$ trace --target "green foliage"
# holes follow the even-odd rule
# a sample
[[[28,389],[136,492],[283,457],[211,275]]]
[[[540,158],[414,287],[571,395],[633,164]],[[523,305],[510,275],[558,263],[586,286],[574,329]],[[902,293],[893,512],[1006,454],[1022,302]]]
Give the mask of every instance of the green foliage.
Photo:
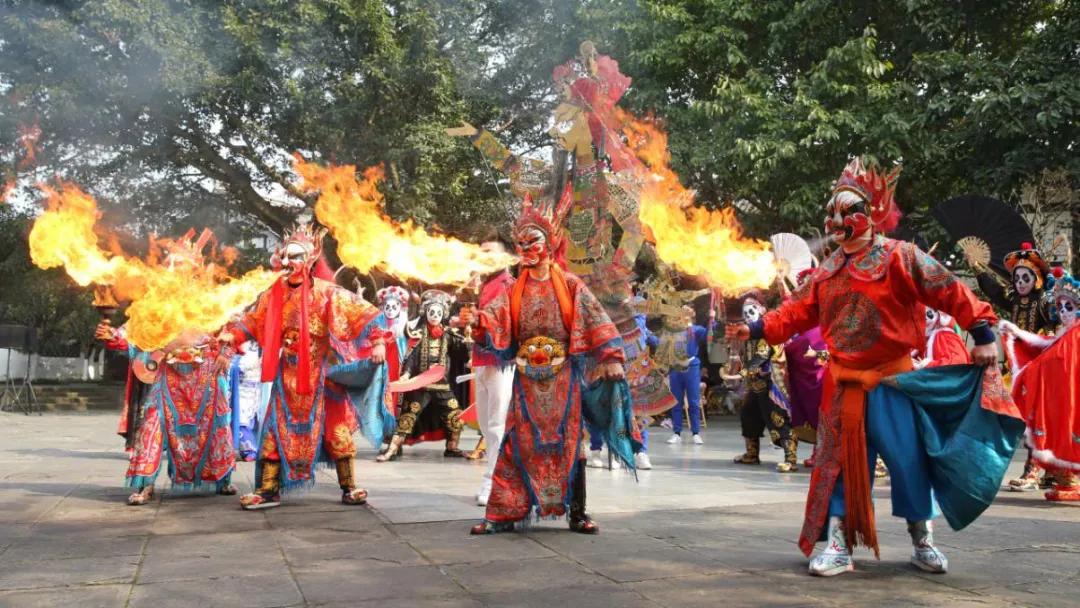
[[[444,135],[443,129],[465,120],[492,129],[518,152],[543,156],[554,95],[549,83],[552,68],[573,56],[582,40],[591,39],[635,80],[623,105],[661,117],[669,131],[674,167],[707,205],[744,201],[746,224],[757,235],[820,226],[823,195],[851,154],[868,153],[887,163],[902,159],[906,168],[898,198],[918,225],[925,223],[927,205],[969,191],[1017,201],[1020,185],[1046,169],[1063,169],[1075,187],[1080,161],[1076,153],[1080,88],[1080,3],[1060,0],[991,0],[942,3],[929,0],[581,0],[149,0],[47,1],[8,0],[0,17],[0,155],[13,148],[17,125],[39,121],[43,132],[38,176],[60,174],[101,195],[111,222],[142,232],[171,233],[209,223],[224,240],[237,241],[261,225],[276,230],[290,222],[306,200],[293,190],[288,156],[291,152],[359,166],[386,163],[389,213],[460,232],[505,219],[494,177],[467,142]]]

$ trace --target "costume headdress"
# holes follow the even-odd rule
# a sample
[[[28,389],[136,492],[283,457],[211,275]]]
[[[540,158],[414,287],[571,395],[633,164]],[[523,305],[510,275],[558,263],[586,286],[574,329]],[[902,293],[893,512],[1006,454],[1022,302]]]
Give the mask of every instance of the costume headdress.
[[[421,309],[425,311],[433,306],[441,306],[448,313],[455,299],[452,295],[444,291],[432,289],[424,291],[421,295]]]
[[[203,230],[198,239],[193,241],[195,230],[190,228],[181,238],[174,240],[166,240],[160,241],[166,253],[165,263],[169,265],[177,263],[189,263],[196,266],[203,266],[204,250],[207,244],[213,240],[213,232],[208,228]]]
[[[1021,244],[1021,249],[1016,251],[1011,252],[1004,256],[1004,266],[1011,276],[1017,267],[1029,268],[1036,276],[1035,289],[1042,289],[1044,280],[1050,274],[1050,266],[1042,257],[1040,252],[1030,243],[1026,242]]]
[[[408,306],[409,296],[409,291],[399,286],[389,286],[381,289],[376,292],[376,299],[378,306],[382,307],[387,300],[394,300],[398,301],[404,306]]]
[[[567,215],[573,203],[573,195],[572,184],[568,182],[561,196],[553,204],[549,202],[535,202],[529,194],[523,198],[522,209],[515,223],[514,230],[515,235],[528,228],[535,228],[545,235],[551,254],[552,260],[562,268],[566,267],[565,255],[567,243],[563,226]]]
[[[1061,267],[1053,268],[1053,281],[1051,295],[1052,300],[1055,302],[1059,299],[1064,298],[1072,300],[1080,309],[1080,281],[1070,275]]]
[[[323,245],[322,244],[327,232],[326,228],[316,228],[311,223],[298,223],[293,229],[285,233],[280,245],[275,251],[271,259],[271,263],[276,268],[280,268],[286,250],[289,245],[299,245],[308,251],[307,258],[309,265],[321,257]]]
[[[834,183],[832,193],[847,191],[854,193],[868,204],[872,221],[879,230],[887,233],[895,229],[900,219],[900,212],[894,200],[896,186],[902,167],[898,165],[888,172],[884,172],[874,163],[864,164],[860,158],[856,157],[845,168],[842,174]]]

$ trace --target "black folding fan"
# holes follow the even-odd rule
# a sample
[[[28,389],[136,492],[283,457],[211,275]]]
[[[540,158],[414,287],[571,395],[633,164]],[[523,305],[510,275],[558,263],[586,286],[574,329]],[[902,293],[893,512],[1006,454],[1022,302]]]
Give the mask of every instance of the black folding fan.
[[[998,199],[979,195],[964,195],[940,203],[932,209],[932,214],[945,229],[966,256],[994,270],[1003,276],[1008,276],[1003,264],[1003,258],[1007,253],[1018,250],[1024,242],[1034,243],[1032,231],[1025,219],[1014,209]]]

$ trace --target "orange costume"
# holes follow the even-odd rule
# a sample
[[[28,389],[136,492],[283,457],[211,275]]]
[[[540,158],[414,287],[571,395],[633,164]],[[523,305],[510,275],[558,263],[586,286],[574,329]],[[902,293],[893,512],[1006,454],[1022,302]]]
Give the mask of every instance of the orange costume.
[[[379,309],[332,282],[310,276],[310,270],[318,256],[319,235],[303,227],[287,239],[280,254],[288,255],[291,247],[312,245],[305,249],[307,258],[291,261],[297,267],[290,277],[282,277],[258,301],[254,308],[244,315],[233,331],[258,341],[263,349],[263,382],[273,382],[255,472],[260,485],[256,493],[244,497],[241,505],[248,509],[279,505],[279,492],[313,486],[316,462],[335,463],[345,504],[360,504],[366,499],[366,492],[356,488],[351,470],[356,450],[352,436],[358,427],[357,418],[343,390],[326,382],[331,338],[342,341],[353,340],[380,315]],[[384,332],[373,332],[372,344],[383,344]],[[288,280],[299,275],[299,282]]]

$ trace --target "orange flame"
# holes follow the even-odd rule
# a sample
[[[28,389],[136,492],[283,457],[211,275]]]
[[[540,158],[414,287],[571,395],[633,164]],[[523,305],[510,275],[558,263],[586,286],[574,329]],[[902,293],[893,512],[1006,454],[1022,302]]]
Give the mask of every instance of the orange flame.
[[[515,257],[504,253],[484,251],[479,246],[437,233],[429,233],[409,220],[402,223],[395,222],[382,210],[383,196],[377,186],[385,175],[382,166],[369,167],[363,171],[363,180],[357,180],[355,165],[329,165],[325,167],[305,161],[297,155],[293,167],[303,179],[301,189],[320,192],[315,208],[317,220],[329,229],[338,243],[337,253],[342,262],[365,274],[375,267],[400,279],[414,279],[430,285],[466,285],[473,277],[503,269],[515,263]]]
[[[746,238],[732,208],[714,210],[693,206],[695,193],[684,187],[670,167],[670,153],[667,146],[667,134],[652,121],[640,120],[616,107],[617,116],[623,124],[622,131],[636,157],[644,163],[639,176],[642,180],[639,207],[639,219],[651,231],[659,258],[686,273],[703,276],[710,284],[729,296],[736,296],[752,288],[768,288],[776,278],[776,265],[769,242]]]
[[[127,338],[138,348],[149,351],[163,348],[182,334],[190,332],[210,332],[220,327],[250,303],[275,280],[278,274],[258,268],[237,279],[226,276],[222,268],[212,263],[204,264],[196,251],[189,256],[169,255],[158,265],[156,249],[145,261],[101,249],[95,226],[100,215],[95,200],[74,185],[62,183],[58,188],[38,185],[46,195],[46,211],[36,219],[29,235],[30,254],[34,264],[43,269],[62,267],[75,282],[82,286],[93,284],[110,285],[118,299],[131,299],[132,303],[127,310]],[[151,245],[153,249],[175,245],[164,240]]]

